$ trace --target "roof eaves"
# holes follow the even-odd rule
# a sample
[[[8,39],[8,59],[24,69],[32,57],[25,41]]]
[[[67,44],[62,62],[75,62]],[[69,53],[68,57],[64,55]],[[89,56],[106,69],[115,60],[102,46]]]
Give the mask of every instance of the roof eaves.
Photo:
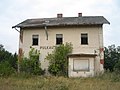
[[[18,28],[33,27],[37,27],[52,26],[50,27],[55,26],[68,26],[83,25],[99,25],[106,24],[110,24],[110,22],[109,22],[102,16],[95,16],[97,17],[91,16],[86,16],[88,17],[84,16],[85,17],[69,17],[65,18],[67,17],[63,18],[58,19],[60,18],[50,18],[36,19],[28,19],[12,27],[13,28],[18,27]],[[46,22],[47,19],[47,24]]]
[[[68,57],[96,57],[98,55],[94,54],[87,54],[83,53],[85,54],[81,53],[79,54],[68,54]]]

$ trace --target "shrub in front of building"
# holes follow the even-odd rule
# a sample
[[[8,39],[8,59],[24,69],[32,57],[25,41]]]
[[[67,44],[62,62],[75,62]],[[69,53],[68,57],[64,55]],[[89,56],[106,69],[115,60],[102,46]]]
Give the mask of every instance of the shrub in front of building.
[[[0,76],[8,76],[14,73],[15,71],[15,70],[10,64],[8,61],[3,61],[5,62],[0,62]]]
[[[33,48],[32,47],[29,53],[29,57],[28,58],[24,57],[22,61],[21,59],[20,66],[20,72],[24,72],[25,73],[35,75],[40,75],[44,74],[44,70],[41,69],[39,59],[39,55],[40,55],[39,51]]]
[[[54,51],[50,54],[50,52],[46,57],[46,59],[49,60],[49,65],[48,70],[51,74],[56,76],[57,75],[67,76],[68,72],[68,64],[67,55],[72,52],[72,44],[70,43],[65,43],[67,44],[63,44],[55,47]]]

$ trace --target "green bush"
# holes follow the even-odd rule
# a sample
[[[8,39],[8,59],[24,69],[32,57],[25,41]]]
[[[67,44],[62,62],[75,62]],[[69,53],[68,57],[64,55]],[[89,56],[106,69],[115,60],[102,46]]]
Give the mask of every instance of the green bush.
[[[15,71],[13,67],[12,68],[8,61],[4,61],[6,62],[1,62],[0,65],[0,76],[8,76],[12,74],[13,72],[14,74],[14,70]]]
[[[109,48],[105,47],[104,56],[105,61],[104,66],[104,67],[106,70],[110,70],[112,73],[114,71],[114,67],[116,67],[116,65],[120,59],[120,46],[116,47],[115,45],[113,45],[109,46],[107,47]]]
[[[65,45],[63,44],[59,46],[55,47],[55,49],[52,53],[47,55],[46,58],[48,61],[49,59],[49,65],[48,70],[51,74],[56,75],[61,75],[66,76],[68,72],[68,64],[67,55],[72,52],[72,44],[70,43],[66,43]]]
[[[25,58],[27,57],[23,58],[23,59],[20,63],[20,72],[22,72],[35,75],[40,75],[44,74],[44,70],[41,69],[39,59],[39,54],[40,54],[36,49],[32,48],[31,49],[29,53],[29,58]]]
[[[118,63],[115,64],[114,69],[115,73],[116,73],[120,74],[120,61],[119,59]]]

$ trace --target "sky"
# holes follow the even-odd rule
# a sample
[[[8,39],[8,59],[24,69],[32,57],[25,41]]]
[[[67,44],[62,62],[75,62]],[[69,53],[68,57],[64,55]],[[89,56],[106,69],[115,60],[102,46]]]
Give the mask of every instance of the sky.
[[[77,17],[78,15],[78,13],[82,13],[83,16],[104,16],[110,23],[110,25],[106,24],[103,27],[104,31],[104,46],[108,46],[114,44],[117,46],[120,46],[120,6],[120,0],[1,0],[0,5],[0,44],[4,45],[4,48],[13,53],[18,52],[19,40],[19,32],[18,32],[14,29],[11,27],[27,19],[34,18],[47,18],[56,17],[58,13],[62,13],[63,15],[63,17]]]

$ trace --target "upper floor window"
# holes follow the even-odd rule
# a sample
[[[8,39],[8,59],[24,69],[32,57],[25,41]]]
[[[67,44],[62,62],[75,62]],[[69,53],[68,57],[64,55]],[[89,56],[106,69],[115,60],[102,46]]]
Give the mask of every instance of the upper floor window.
[[[84,45],[88,45],[88,34],[86,33],[82,33],[81,36],[81,44]]]
[[[32,38],[32,45],[38,45],[39,35],[33,35]]]
[[[62,44],[63,42],[63,34],[56,34],[56,45]]]

